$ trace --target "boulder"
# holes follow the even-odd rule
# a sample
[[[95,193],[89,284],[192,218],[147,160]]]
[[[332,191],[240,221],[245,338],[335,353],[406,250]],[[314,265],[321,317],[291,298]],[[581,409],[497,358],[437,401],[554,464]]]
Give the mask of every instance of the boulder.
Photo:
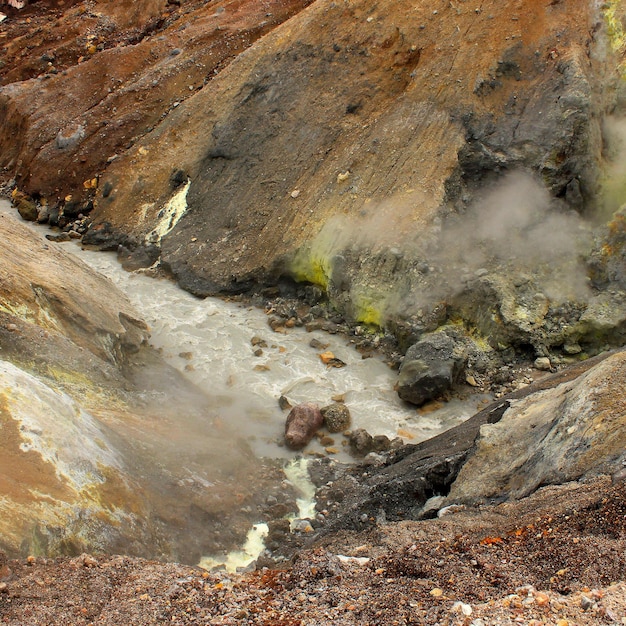
[[[37,221],[38,217],[38,212],[37,205],[31,197],[17,190],[13,190],[11,198],[13,204],[22,218],[27,221]]]
[[[401,399],[419,406],[449,390],[458,379],[462,370],[464,361],[464,349],[446,334],[441,332],[424,336],[420,341],[408,350],[400,370],[398,382],[398,394]]]
[[[321,412],[324,419],[324,424],[329,432],[334,433],[345,431],[350,427],[351,419],[350,411],[346,405],[342,403],[334,403],[321,409]]]
[[[311,403],[304,403],[296,406],[291,410],[287,418],[285,428],[285,441],[288,447],[295,450],[302,449],[308,444],[315,434],[323,425],[324,419],[318,406]]]

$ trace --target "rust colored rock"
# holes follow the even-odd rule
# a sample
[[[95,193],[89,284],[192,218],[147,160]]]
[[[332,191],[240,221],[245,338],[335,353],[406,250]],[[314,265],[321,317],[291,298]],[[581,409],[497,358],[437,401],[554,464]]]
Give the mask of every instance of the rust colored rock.
[[[307,445],[314,435],[323,425],[323,416],[318,406],[311,403],[304,403],[298,405],[291,410],[287,418],[285,428],[285,441],[288,447],[295,450],[302,449]]]
[[[0,163],[28,194],[59,200],[71,193],[75,201],[84,205],[94,189],[83,185],[159,124],[180,103],[192,96],[258,39],[305,7],[311,0],[273,0],[263,3],[247,0],[233,4],[224,0],[209,3],[199,0],[176,4],[160,0],[122,0],[111,2],[98,0],[87,9],[79,0],[72,0],[56,7],[42,1],[4,24],[7,45],[0,52]],[[38,106],[33,106],[33,93],[37,94]]]

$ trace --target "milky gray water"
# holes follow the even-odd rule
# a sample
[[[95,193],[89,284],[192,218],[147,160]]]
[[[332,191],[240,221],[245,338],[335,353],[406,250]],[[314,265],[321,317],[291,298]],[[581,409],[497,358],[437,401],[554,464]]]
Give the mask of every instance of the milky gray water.
[[[294,454],[280,445],[286,414],[278,407],[278,398],[283,394],[293,403],[314,402],[322,406],[331,403],[333,396],[343,395],[352,415],[353,428],[364,428],[373,435],[401,436],[406,442],[418,442],[431,437],[463,421],[475,412],[480,397],[470,402],[451,401],[441,408],[425,414],[400,401],[393,389],[397,376],[379,357],[364,359],[346,338],[321,331],[307,332],[301,328],[288,329],[286,333],[275,333],[269,328],[267,315],[260,309],[214,298],[199,299],[180,289],[172,281],[150,277],[140,272],[129,273],[122,269],[115,254],[82,249],[75,241],[51,245],[60,245],[97,271],[108,277],[129,299],[150,328],[151,341],[167,361],[214,399],[214,405],[225,420],[234,420],[245,435],[257,456],[290,457]],[[309,345],[315,337],[347,365],[342,368],[327,367],[320,358],[320,352]],[[260,357],[255,356],[251,340],[255,336],[264,339],[267,345]],[[32,224],[42,238],[50,229]],[[3,202],[2,210],[15,215],[15,210]],[[348,459],[341,451],[338,457]]]
[[[267,316],[262,310],[213,298],[199,299],[181,290],[172,282],[122,270],[114,254],[83,250],[73,244],[64,244],[93,268],[109,277],[129,298],[151,330],[151,341],[168,361],[207,393],[218,398],[224,416],[245,413],[252,446],[257,454],[265,456],[286,456],[292,454],[276,444],[282,433],[286,415],[278,406],[278,398],[284,394],[292,403],[315,402],[322,406],[330,403],[333,395],[345,394],[345,401],[352,414],[354,428],[364,428],[373,434],[383,434],[392,438],[402,434],[407,441],[419,441],[433,436],[470,416],[474,408],[454,401],[438,411],[423,415],[400,401],[393,389],[397,375],[379,358],[364,359],[345,338],[318,331],[310,333],[300,328],[288,329],[285,334],[275,333],[268,326]],[[347,364],[342,368],[329,368],[320,360],[319,351],[308,345],[313,337],[328,345],[328,349]],[[261,357],[254,356],[251,338],[262,337],[268,345]]]

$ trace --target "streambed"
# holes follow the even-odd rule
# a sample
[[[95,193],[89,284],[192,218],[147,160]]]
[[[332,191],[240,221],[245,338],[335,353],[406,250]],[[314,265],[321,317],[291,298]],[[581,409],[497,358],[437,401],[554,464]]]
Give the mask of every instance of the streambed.
[[[161,351],[167,361],[213,398],[214,405],[228,422],[236,425],[240,433],[244,433],[257,456],[292,458],[295,454],[280,445],[286,414],[278,406],[278,398],[283,394],[293,403],[314,402],[322,406],[331,403],[334,395],[344,395],[352,416],[353,428],[364,428],[373,435],[402,436],[408,442],[420,442],[463,421],[475,412],[478,397],[469,403],[453,400],[437,410],[425,414],[400,401],[393,389],[397,375],[379,357],[365,358],[343,337],[319,331],[310,332],[296,327],[277,334],[269,328],[267,315],[260,309],[214,298],[199,299],[177,287],[173,282],[123,270],[114,254],[85,250],[71,244],[63,244],[83,261],[109,278],[130,300],[150,328],[152,344]],[[311,339],[317,339],[347,365],[342,368],[327,367],[319,357],[320,350],[310,347]],[[253,337],[263,338],[268,346],[260,357],[254,356]],[[346,461],[350,458],[342,451],[336,457]],[[313,441],[310,451],[319,450]]]
[[[143,376],[163,376],[146,387],[142,397],[129,398],[129,405],[140,407],[138,413],[118,413],[115,406],[95,409],[94,417],[104,428],[99,444],[119,457],[117,506],[131,511],[137,527],[134,544],[120,535],[120,544],[103,544],[101,549],[190,562],[238,562],[223,553],[244,539],[252,524],[273,518],[270,503],[283,503],[285,474],[276,468],[301,456],[281,445],[286,413],[278,407],[278,398],[284,394],[293,404],[306,401],[328,404],[334,395],[343,395],[353,417],[353,427],[415,442],[431,437],[472,415],[480,398],[474,397],[471,403],[456,400],[426,415],[401,402],[393,390],[396,374],[378,358],[363,359],[345,337],[295,327],[279,334],[272,331],[262,310],[218,299],[196,299],[170,281],[123,271],[114,254],[85,250],[73,243],[58,244],[44,240],[49,229],[31,225],[45,247],[59,246],[111,280],[129,298],[139,314],[150,326],[152,344],[169,364],[203,393],[191,392],[172,379],[171,370],[147,369]],[[342,368],[328,368],[310,343],[314,337],[347,364]],[[78,494],[72,507],[76,528],[80,528],[84,495]],[[341,435],[335,435],[335,458],[350,462]],[[252,337],[261,337],[267,344],[260,356],[255,356]],[[93,550],[92,537],[105,537],[95,525],[84,546]],[[74,445],[82,446],[89,433],[76,432]],[[314,441],[304,454],[325,452]],[[96,482],[106,491],[107,480],[96,472]],[[39,514],[39,530],[47,528],[46,518]],[[97,507],[107,504],[94,501],[94,520],[99,519]],[[5,204],[6,218],[19,219]],[[294,479],[287,477],[297,490],[307,492]],[[301,516],[307,502],[298,502]],[[53,459],[55,440],[49,443]],[[123,494],[131,499],[124,505]],[[71,275],[66,282],[71,290]]]

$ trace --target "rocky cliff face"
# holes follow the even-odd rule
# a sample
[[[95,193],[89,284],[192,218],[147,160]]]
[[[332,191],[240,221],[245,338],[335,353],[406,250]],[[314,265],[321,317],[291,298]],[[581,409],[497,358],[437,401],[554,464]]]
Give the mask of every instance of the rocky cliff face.
[[[617,333],[599,331],[598,309],[620,307],[611,294],[590,307],[589,268],[578,262],[593,246],[583,218],[599,214],[608,140],[602,126],[607,115],[621,111],[620,67],[624,36],[619,2],[556,1],[397,3],[387,7],[364,0],[341,3],[320,0],[283,3],[212,2],[207,5],[150,3],[134,17],[103,3],[88,11],[81,3],[54,15],[63,46],[52,43],[38,31],[20,34],[6,51],[5,85],[0,91],[0,120],[5,130],[1,164],[23,191],[57,205],[71,218],[94,207],[85,241],[104,247],[148,247],[185,288],[199,295],[247,291],[286,276],[320,285],[349,320],[392,329],[403,342],[458,316],[498,346],[531,346],[538,355],[576,342],[593,351],[623,338],[623,319],[613,320]],[[598,253],[603,277],[611,262]],[[76,29],[72,35],[61,30],[69,23]],[[21,61],[9,58],[19,49]]]

